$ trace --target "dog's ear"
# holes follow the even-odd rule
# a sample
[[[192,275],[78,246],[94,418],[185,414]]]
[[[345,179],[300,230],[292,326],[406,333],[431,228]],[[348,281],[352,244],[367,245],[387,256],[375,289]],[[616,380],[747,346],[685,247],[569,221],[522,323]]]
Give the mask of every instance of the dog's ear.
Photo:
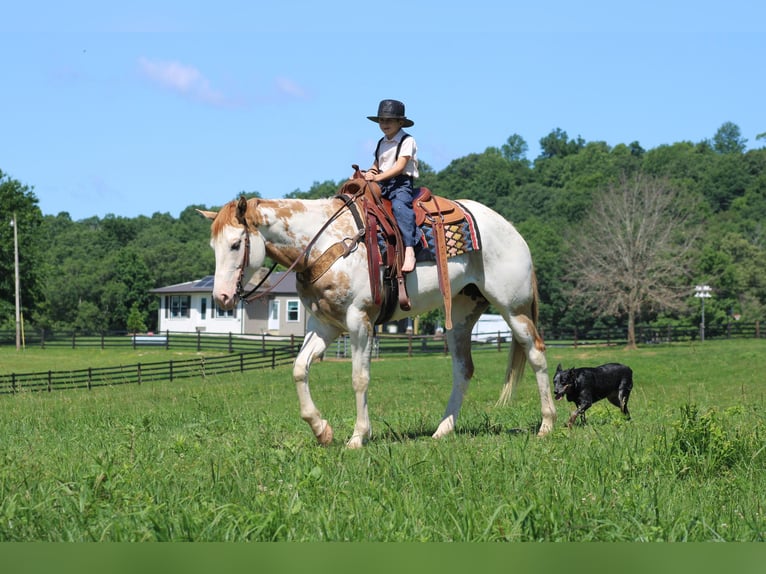
[[[561,363],[559,363],[556,370],[557,373],[561,371],[562,370],[562,366]]]

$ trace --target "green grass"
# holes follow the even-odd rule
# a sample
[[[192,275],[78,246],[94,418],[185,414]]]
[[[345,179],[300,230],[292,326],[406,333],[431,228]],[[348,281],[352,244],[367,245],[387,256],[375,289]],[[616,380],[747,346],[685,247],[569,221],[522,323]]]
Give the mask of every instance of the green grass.
[[[0,541],[174,540],[411,541],[654,541],[762,540],[766,535],[763,494],[766,490],[766,401],[760,372],[765,365],[766,343],[755,339],[647,347],[631,352],[616,348],[550,348],[548,368],[593,365],[615,360],[632,366],[635,378],[630,423],[603,400],[589,411],[588,425],[567,430],[563,425],[573,405],[559,401],[559,421],[553,435],[540,440],[531,432],[539,421],[539,401],[530,369],[510,406],[497,408],[506,353],[476,352],[476,372],[455,434],[442,441],[431,440],[450,393],[450,365],[447,357],[384,358],[374,363],[369,398],[374,437],[364,449],[350,452],[342,445],[352,432],[355,413],[348,361],[326,361],[312,368],[312,394],[335,429],[336,443],[328,448],[318,447],[299,413],[289,367],[238,376],[0,397]],[[138,362],[115,351],[54,351],[46,368],[44,350],[34,369],[94,367],[93,361]],[[12,351],[2,349],[3,370]],[[59,367],[64,361],[78,362],[76,367]]]

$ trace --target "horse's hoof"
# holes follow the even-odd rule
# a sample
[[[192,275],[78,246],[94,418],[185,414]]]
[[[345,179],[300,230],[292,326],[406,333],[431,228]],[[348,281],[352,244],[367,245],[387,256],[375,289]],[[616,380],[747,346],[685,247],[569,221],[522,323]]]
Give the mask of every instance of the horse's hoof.
[[[548,435],[551,431],[552,427],[546,425],[542,425],[539,430],[537,434],[538,437],[544,437]]]
[[[364,445],[364,441],[362,437],[357,436],[353,437],[347,442],[346,447],[350,449],[361,449]]]
[[[323,446],[327,446],[331,444],[333,440],[334,433],[332,428],[326,420],[323,420],[324,424],[325,424],[324,428],[320,434],[316,436],[318,443]]]

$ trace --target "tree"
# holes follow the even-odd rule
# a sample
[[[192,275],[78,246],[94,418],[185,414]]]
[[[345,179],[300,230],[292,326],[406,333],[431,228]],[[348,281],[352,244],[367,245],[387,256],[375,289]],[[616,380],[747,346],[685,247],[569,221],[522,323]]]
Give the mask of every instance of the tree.
[[[14,229],[10,224],[15,214],[17,226],[16,230],[18,242],[20,298],[21,308],[27,319],[30,315],[26,311],[34,311],[45,302],[43,283],[42,242],[45,235],[38,232],[42,222],[42,213],[37,205],[38,201],[32,189],[9,177],[0,170],[0,314],[0,329],[7,320],[11,326],[15,321],[13,317],[15,306],[15,284]]]
[[[578,228],[579,232],[570,239],[568,278],[572,285],[571,294],[598,313],[628,316],[628,347],[636,347],[635,324],[643,311],[682,309],[690,284],[685,281],[690,264],[691,249],[698,234],[698,228],[695,224],[696,210],[695,202],[689,198],[684,198],[670,186],[666,179],[652,178],[639,173],[631,179],[623,178],[618,186],[613,185],[596,197],[589,216]]]
[[[577,139],[569,139],[567,133],[559,128],[557,128],[540,140],[541,152],[541,158],[546,159],[557,157],[562,158],[576,153],[585,146],[585,142],[579,135]]]
[[[526,157],[528,150],[528,146],[525,140],[518,134],[513,134],[508,138],[506,143],[501,148],[502,156],[509,161],[519,161],[528,165],[528,161]]]
[[[713,149],[717,152],[722,154],[737,153],[743,153],[746,147],[747,139],[741,137],[741,132],[739,127],[735,124],[731,122],[725,122],[717,131],[713,139]]]
[[[127,319],[127,330],[131,333],[143,332],[147,330],[144,320],[144,313],[139,308],[137,302],[134,302],[131,307]]]

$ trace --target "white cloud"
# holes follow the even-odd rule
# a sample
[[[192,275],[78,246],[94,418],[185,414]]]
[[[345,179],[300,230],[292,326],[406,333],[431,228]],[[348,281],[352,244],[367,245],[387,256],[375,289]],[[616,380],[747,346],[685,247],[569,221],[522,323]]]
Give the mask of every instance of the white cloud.
[[[283,77],[277,77],[275,81],[278,93],[293,98],[305,100],[310,98],[305,90],[298,84],[289,78]]]
[[[161,61],[139,58],[139,69],[144,76],[157,85],[183,96],[207,104],[220,107],[231,107],[236,103],[226,97],[222,92],[213,88],[208,80],[197,68],[174,61]]]

